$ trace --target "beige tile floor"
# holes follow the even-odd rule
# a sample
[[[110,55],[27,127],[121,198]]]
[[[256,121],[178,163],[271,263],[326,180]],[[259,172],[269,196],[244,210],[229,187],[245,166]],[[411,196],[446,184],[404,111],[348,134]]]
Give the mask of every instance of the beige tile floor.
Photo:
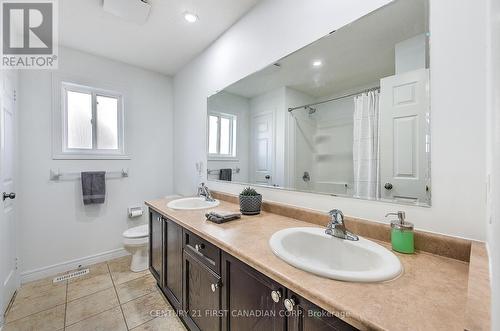
[[[136,273],[130,271],[130,256],[90,266],[90,273],[84,276],[54,284],[51,277],[22,285],[16,296],[14,301],[6,316],[6,322],[3,331],[57,331],[61,330],[76,331],[94,331],[159,330],[186,330],[172,308],[160,293],[155,280],[148,271]]]

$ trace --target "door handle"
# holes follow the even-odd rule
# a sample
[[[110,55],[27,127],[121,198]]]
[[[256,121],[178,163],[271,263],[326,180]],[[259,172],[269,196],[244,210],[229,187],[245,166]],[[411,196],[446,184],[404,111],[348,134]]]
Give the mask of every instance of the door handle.
[[[15,199],[16,195],[14,192],[9,193],[3,192],[3,201],[5,201],[7,199]]]
[[[391,190],[393,188],[393,184],[389,182],[387,183],[385,183],[384,188],[388,190]]]

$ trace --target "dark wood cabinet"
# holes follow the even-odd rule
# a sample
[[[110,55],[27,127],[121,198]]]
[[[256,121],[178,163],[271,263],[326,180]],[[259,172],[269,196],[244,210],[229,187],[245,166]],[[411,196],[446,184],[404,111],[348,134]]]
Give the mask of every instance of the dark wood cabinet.
[[[190,331],[251,331],[255,330],[278,331],[351,331],[356,329],[336,316],[332,315],[266,276],[202,238],[185,229],[178,224],[151,209],[149,213],[150,237],[150,269],[160,288]]]
[[[194,255],[188,249],[184,249],[184,294],[183,298],[185,322],[191,330],[214,331],[220,330],[222,317],[220,313],[221,309],[221,295],[220,291],[221,285],[221,277],[208,267],[199,257]]]
[[[289,300],[289,307],[293,307],[288,316],[288,331],[355,331],[357,329],[348,324],[336,316],[322,309],[291,291],[288,291],[287,298]]]
[[[240,331],[251,330],[286,331],[286,312],[283,305],[283,301],[286,289],[276,282],[258,272],[247,265],[226,253],[222,253],[222,273],[223,277],[222,296],[222,307],[226,315],[223,325],[222,331],[236,330]]]
[[[155,277],[159,287],[161,288],[163,285],[163,259],[164,255],[163,248],[163,220],[162,216],[158,213],[150,210],[149,217],[149,226],[150,230],[149,243],[150,252],[149,257],[149,267],[151,274]]]
[[[165,262],[163,291],[170,301],[174,309],[178,310],[182,309],[182,297],[183,275],[183,228],[176,223],[166,218],[164,220],[164,264]]]

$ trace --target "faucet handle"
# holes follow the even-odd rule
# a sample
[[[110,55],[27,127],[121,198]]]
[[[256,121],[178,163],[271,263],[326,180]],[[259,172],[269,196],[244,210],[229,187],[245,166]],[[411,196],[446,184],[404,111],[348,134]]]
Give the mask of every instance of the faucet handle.
[[[399,219],[400,223],[403,223],[405,219],[405,212],[403,211],[397,211],[399,212],[394,212],[388,213],[384,216],[387,217],[393,215],[398,217],[398,221]]]
[[[343,221],[344,216],[341,210],[339,209],[334,209],[330,211],[329,210],[329,214],[332,219],[333,220],[338,221],[337,217],[340,215],[341,221]]]

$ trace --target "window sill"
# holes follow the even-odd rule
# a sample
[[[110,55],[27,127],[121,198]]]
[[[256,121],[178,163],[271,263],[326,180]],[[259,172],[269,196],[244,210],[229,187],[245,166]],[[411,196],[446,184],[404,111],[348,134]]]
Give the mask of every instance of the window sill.
[[[52,156],[53,161],[54,160],[129,160],[131,159],[130,155],[116,154],[117,155],[109,154],[71,154],[67,153],[69,154],[57,154]]]
[[[226,157],[228,158],[222,157],[209,157],[208,156],[207,161],[220,161],[235,162],[239,162],[239,159],[237,158],[232,158]]]

